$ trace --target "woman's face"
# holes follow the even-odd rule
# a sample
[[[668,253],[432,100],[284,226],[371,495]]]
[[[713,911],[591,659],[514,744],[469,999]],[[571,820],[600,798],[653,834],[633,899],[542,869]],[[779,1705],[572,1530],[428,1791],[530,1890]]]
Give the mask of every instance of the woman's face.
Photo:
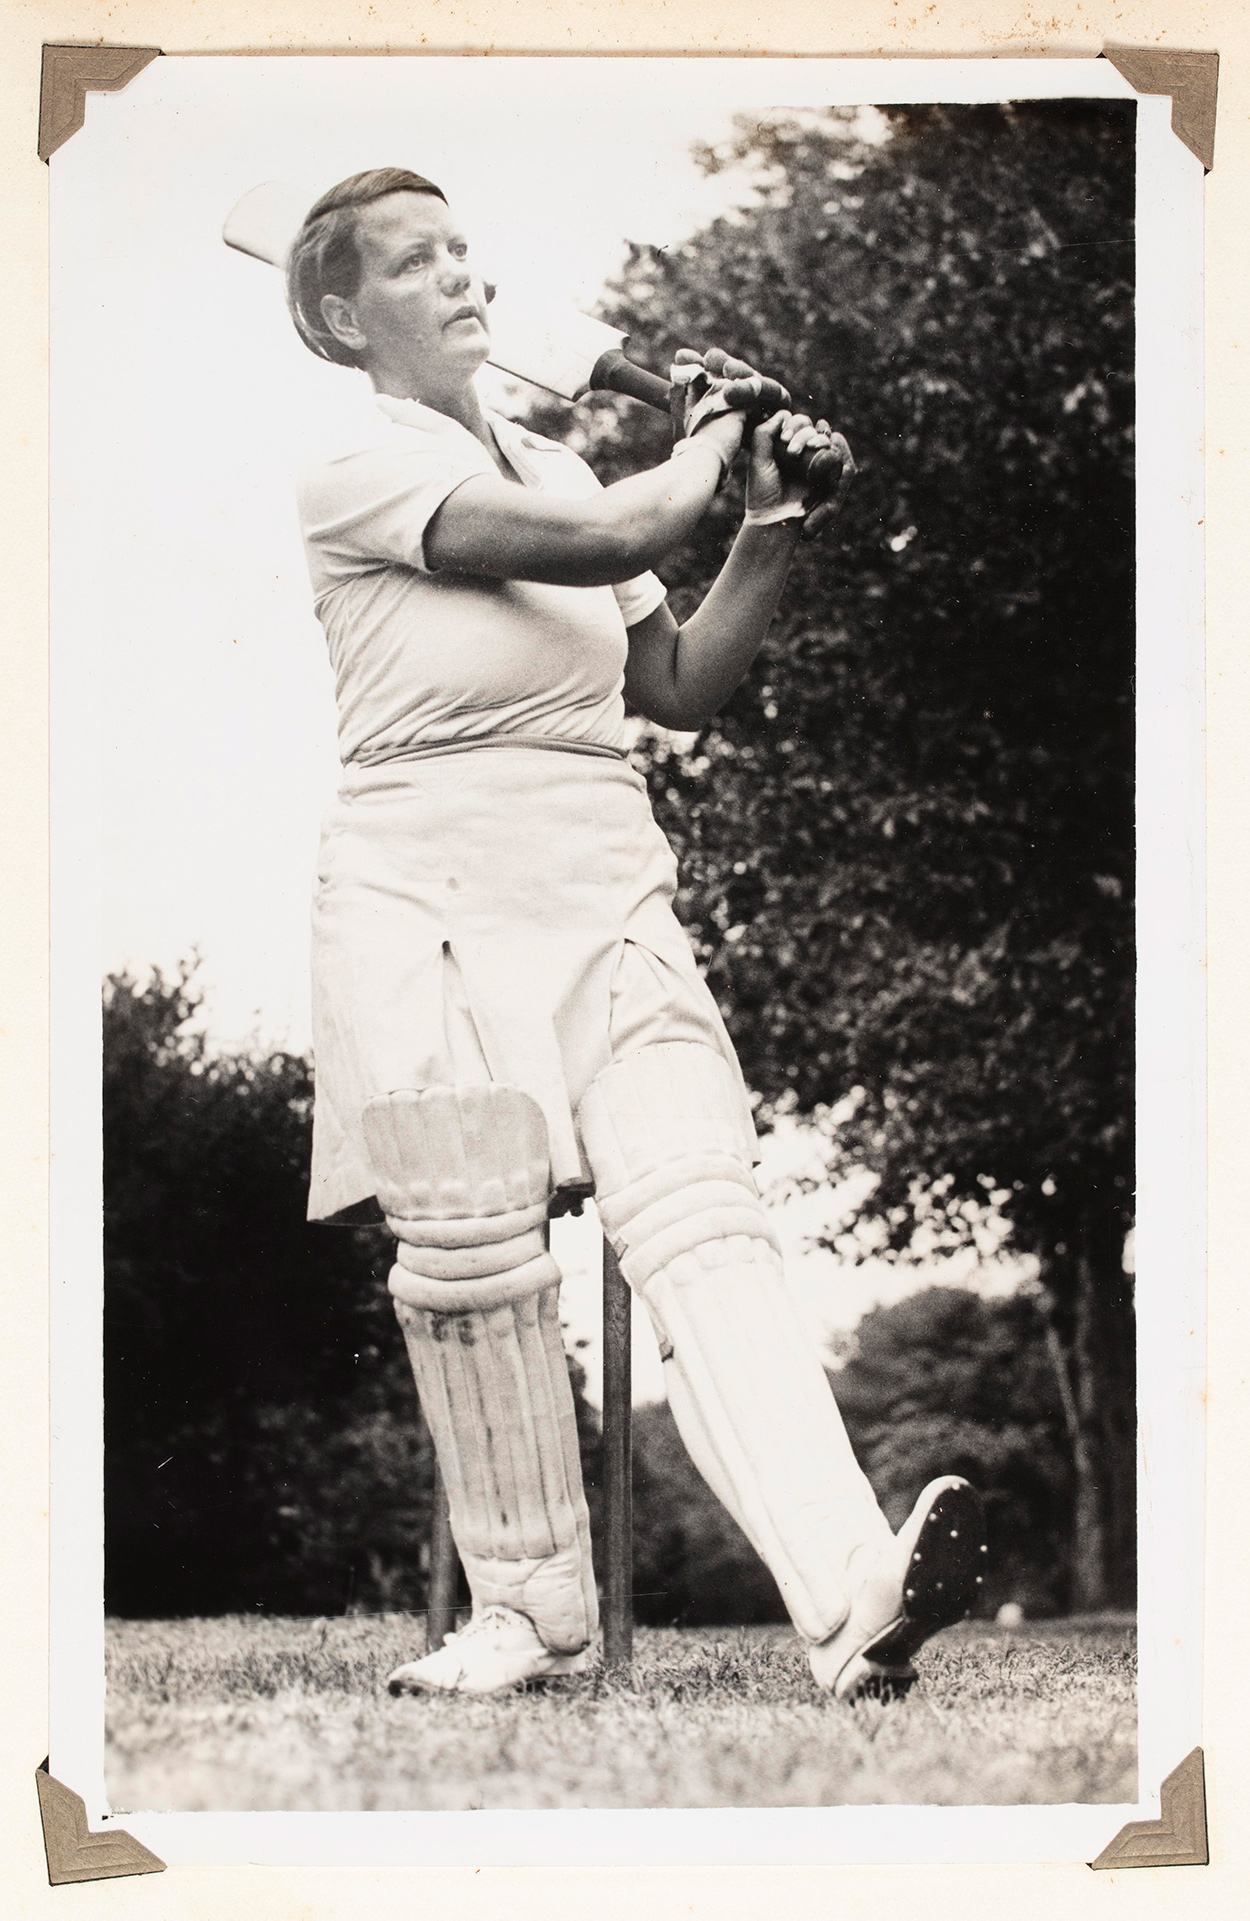
[[[349,339],[378,388],[400,397],[434,398],[465,383],[486,359],[490,346],[483,281],[468,264],[468,244],[451,210],[434,195],[400,191],[361,208],[357,216],[357,235],[363,268],[357,293],[347,301],[327,297],[334,310],[322,306],[336,333],[346,326],[353,336]]]

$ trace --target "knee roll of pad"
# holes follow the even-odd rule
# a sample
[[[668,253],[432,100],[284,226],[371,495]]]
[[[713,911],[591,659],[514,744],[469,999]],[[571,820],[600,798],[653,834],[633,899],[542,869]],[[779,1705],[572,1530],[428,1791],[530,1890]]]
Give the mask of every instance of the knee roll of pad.
[[[779,1267],[779,1247],[759,1201],[751,1166],[754,1141],[741,1122],[736,1088],[727,1063],[710,1048],[693,1042],[661,1043],[625,1057],[600,1074],[587,1093],[578,1116],[584,1145],[595,1174],[599,1216],[632,1285],[646,1297],[649,1282],[686,1256],[706,1267],[723,1266],[730,1258]]]
[[[687,1154],[611,1195],[602,1195],[598,1206],[605,1231],[616,1247],[629,1282],[644,1294],[649,1281],[678,1258],[704,1249],[707,1262],[720,1262],[727,1243],[744,1241],[761,1244],[746,1258],[780,1258],[779,1246],[764,1214],[749,1169],[727,1158]],[[739,1247],[734,1250],[736,1259],[745,1252]]]
[[[362,1117],[381,1201],[399,1245],[389,1284],[447,1487],[453,1532],[478,1608],[497,1602],[529,1615],[547,1645],[569,1653],[587,1645],[598,1622],[575,1414],[558,1314],[559,1270],[548,1249],[545,1223],[550,1182],[545,1123],[536,1102],[516,1087],[491,1085],[402,1091],[371,1101]]]
[[[403,1090],[373,1099],[364,1109],[363,1128],[377,1180],[377,1194],[399,1246],[388,1286],[398,1301],[447,1313],[496,1306],[559,1283],[559,1271],[548,1251],[545,1225],[550,1184],[545,1122],[536,1101],[519,1089],[499,1083]]]

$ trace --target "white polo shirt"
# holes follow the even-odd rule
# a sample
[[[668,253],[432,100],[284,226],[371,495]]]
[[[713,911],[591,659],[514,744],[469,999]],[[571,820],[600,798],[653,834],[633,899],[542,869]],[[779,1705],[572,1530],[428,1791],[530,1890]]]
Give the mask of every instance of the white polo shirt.
[[[377,396],[375,423],[302,471],[298,488],[299,512],[318,616],[325,629],[336,684],[342,761],[384,760],[412,747],[509,733],[621,746],[626,630],[655,610],[666,594],[661,581],[648,573],[614,587],[587,588],[472,577],[428,570],[423,545],[426,527],[439,506],[466,478],[498,474],[486,448],[460,424],[416,401]],[[587,498],[601,487],[592,470],[571,450],[490,413],[498,444],[526,487],[566,498]]]

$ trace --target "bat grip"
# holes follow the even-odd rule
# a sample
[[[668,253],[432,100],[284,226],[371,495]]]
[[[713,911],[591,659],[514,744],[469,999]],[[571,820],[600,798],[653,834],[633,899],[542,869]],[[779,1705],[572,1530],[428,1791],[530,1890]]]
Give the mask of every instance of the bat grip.
[[[669,412],[670,386],[668,382],[631,362],[617,347],[602,354],[593,368],[588,384],[588,391],[610,391],[631,397],[664,412]]]

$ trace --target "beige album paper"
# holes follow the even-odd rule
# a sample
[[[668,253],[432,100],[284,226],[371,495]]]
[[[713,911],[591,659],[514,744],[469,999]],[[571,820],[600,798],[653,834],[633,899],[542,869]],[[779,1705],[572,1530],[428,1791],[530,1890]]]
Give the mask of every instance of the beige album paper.
[[[125,1891],[138,1901],[217,1872],[1084,1864],[1118,1828],[1158,1811],[1158,1781],[1202,1743],[1204,1300],[1202,168],[1169,128],[1169,100],[1135,95],[1107,62],[181,56],[172,47],[117,94],[88,96],[86,125],[52,159],[52,1773],[85,1797],[92,1828],[122,1827],[169,1865]],[[541,762],[544,729],[602,757],[623,748],[678,856],[684,926],[764,1130],[757,1176],[789,1301],[831,1369],[835,1398],[890,1525],[947,1468],[982,1480],[994,1573],[972,1619],[919,1649],[915,1688],[889,1704],[821,1705],[765,1570],[679,1451],[664,1402],[673,1330],[652,1298],[634,1302],[635,1640],[631,1677],[555,1679],[525,1697],[386,1693],[386,1672],[428,1646],[430,1430],[411,1395],[386,1301],[382,1228],[300,1226],[288,1188],[266,1217],[262,1134],[221,1145],[223,1091],[298,1116],[288,1148],[306,1153],[311,1054],[330,1048],[306,934],[319,825],[346,768],[393,762],[403,746],[456,759],[410,777],[465,807],[465,727],[440,729],[426,660],[419,718],[353,707],[342,631],[314,606],[291,488],[326,450],[368,445],[369,380],[317,361],[292,331],[265,237],[224,248],[220,225],[252,187],[277,180],[298,211],[335,180],[383,161],[427,168],[498,292],[496,354],[477,380],[505,460],[509,431],[571,447],[611,487],[667,457],[666,429],[640,402],[568,401],[546,316],[598,312],[666,374],[678,325],[722,329],[739,316],[757,362],[784,328],[837,344],[846,372],[822,383],[796,348],[795,406],[846,430],[860,470],[833,535],[800,551],[772,638],[720,721],[627,684],[624,734],[560,690],[543,710],[527,689],[511,723],[502,692],[481,709]],[[813,832],[846,831],[839,895],[850,916],[858,889],[934,886],[932,912],[950,912],[959,846],[986,864],[969,881],[987,891],[950,1025],[901,996],[870,1045],[815,1000],[786,941],[788,912],[819,943],[804,888]],[[1115,1181],[1111,1132],[1137,1129],[1114,1261],[1089,1280],[1045,1205],[1079,1162],[1037,1123],[1065,1062],[1075,1092],[1056,1118]],[[1048,1040],[1002,1043],[999,1148],[958,1132],[966,1084],[945,1080],[978,1014],[976,969],[1036,969],[1019,1010]],[[563,1326],[597,1531],[600,1218],[556,1220]],[[969,296],[967,259],[996,303],[996,332],[969,321],[965,390],[892,307],[935,230],[957,235],[966,257],[931,257],[949,298]],[[874,1072],[930,1047],[937,1148],[882,1147],[856,1121]],[[523,1079],[530,1008],[504,1012],[459,921],[456,994],[493,1080]],[[713,508],[700,547],[656,550],[653,568],[678,624],[691,619],[754,496],[742,472]],[[1089,870],[1068,932],[1011,917],[1030,804],[1048,873]],[[943,770],[941,726],[968,723],[957,636],[974,636],[965,674],[1016,703],[961,746],[960,783]],[[873,227],[888,171],[961,213]],[[844,246],[859,317],[825,335],[821,248]],[[919,720],[833,720],[822,685],[913,702]],[[916,1398],[918,1373],[963,1344],[989,1372]],[[576,1150],[614,1218],[561,1025]],[[916,766],[854,787],[866,726]],[[1117,791],[1136,811],[1136,990]],[[1136,994],[1135,1070],[1098,1108]],[[941,966],[928,936],[874,949],[896,968]],[[1137,1301],[1136,1390],[1109,1355]],[[633,659],[655,614],[617,594]],[[1059,607],[1071,595],[1072,654],[1049,676]],[[1101,475],[1097,538],[1068,504]],[[957,1183],[955,1152],[981,1153],[979,1203]],[[297,1336],[300,1244],[316,1332]],[[857,961],[838,962],[836,997],[864,991]],[[100,1208],[110,1209],[114,1266],[102,1266]],[[99,981],[107,987],[101,1135]]]

